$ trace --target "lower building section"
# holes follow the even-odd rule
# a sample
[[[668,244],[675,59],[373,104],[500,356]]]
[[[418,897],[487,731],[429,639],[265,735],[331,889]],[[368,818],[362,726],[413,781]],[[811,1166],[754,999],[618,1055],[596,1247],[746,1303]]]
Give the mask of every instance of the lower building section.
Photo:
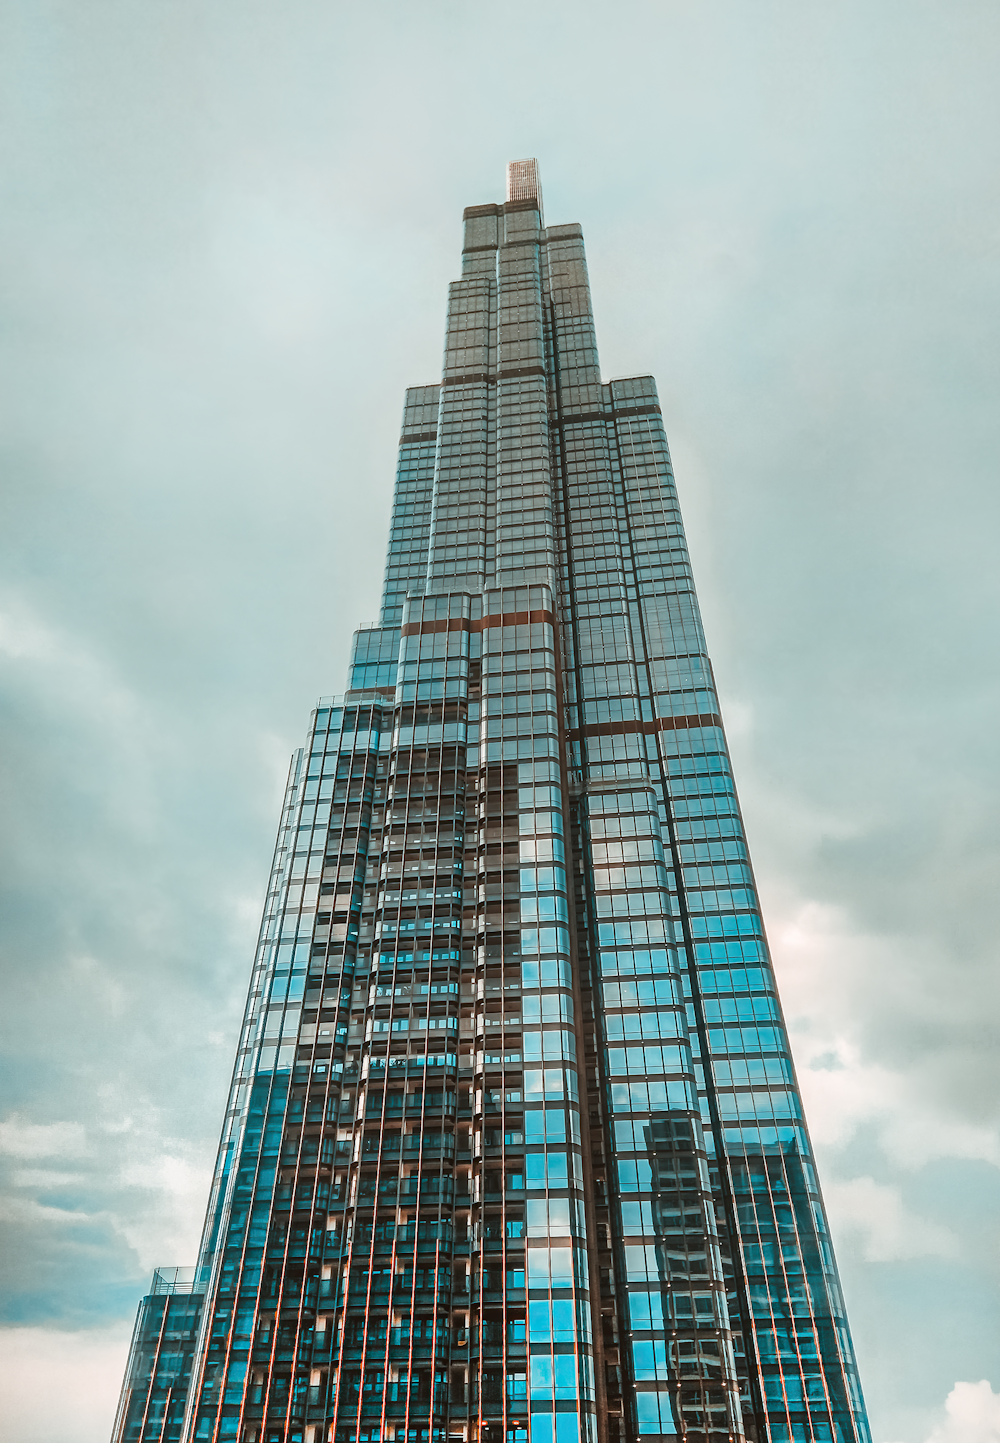
[[[680,1437],[701,1443],[771,1440],[864,1441],[842,1304],[757,913],[706,926],[685,848],[740,844],[738,814],[712,787],[710,816],[685,816],[665,771],[671,752],[635,733],[600,769],[574,763],[573,738],[545,725],[546,677],[557,656],[551,595],[542,586],[509,595],[423,598],[408,611],[412,653],[457,658],[464,704],[399,705],[395,693],[357,692],[317,709],[307,748],[294,757],[196,1281],[157,1286],[143,1303],[115,1443],[176,1438],[197,1443],[634,1443]],[[496,642],[524,636],[523,678],[509,657],[502,676],[539,693],[529,735],[469,745],[468,728]],[[716,729],[685,728],[687,754],[711,769]]]
[[[180,1443],[197,1340],[202,1319],[205,1290],[194,1282],[194,1268],[164,1268],[154,1271],[150,1292],[141,1302],[133,1335],[123,1389],[112,1437],[127,1443]]]

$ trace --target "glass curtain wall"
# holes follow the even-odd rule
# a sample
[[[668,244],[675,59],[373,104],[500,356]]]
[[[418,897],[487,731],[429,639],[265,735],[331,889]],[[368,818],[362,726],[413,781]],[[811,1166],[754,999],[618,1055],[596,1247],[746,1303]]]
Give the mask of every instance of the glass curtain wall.
[[[641,1443],[672,1438],[870,1443],[843,1302],[766,944],[653,380],[601,381],[580,227],[545,227],[535,162],[513,164],[507,203],[466,210],[462,278],[450,288],[442,384],[407,392],[380,623],[356,634],[348,691],[317,706],[306,746],[293,759],[196,1278],[182,1421],[169,1433],[148,1360],[152,1296],[144,1301],[114,1439],[126,1443],[179,1436],[202,1443]]]

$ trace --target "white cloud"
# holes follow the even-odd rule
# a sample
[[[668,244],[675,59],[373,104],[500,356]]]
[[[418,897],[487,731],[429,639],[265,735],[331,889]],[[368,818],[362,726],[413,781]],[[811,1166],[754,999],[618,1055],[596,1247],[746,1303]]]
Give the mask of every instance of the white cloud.
[[[38,1203],[37,1200],[0,1194],[0,1217],[12,1226],[28,1224],[53,1224],[61,1228],[90,1223],[100,1215],[81,1210],[56,1207]]]
[[[77,1185],[85,1180],[85,1174],[58,1172],[37,1168],[35,1169],[20,1169],[13,1174],[11,1179],[13,1186],[29,1188],[51,1188]]]
[[[0,1151],[14,1160],[39,1164],[11,1167],[0,1189],[0,1212],[12,1236],[57,1239],[83,1227],[90,1238],[117,1235],[130,1249],[139,1270],[146,1274],[157,1265],[190,1264],[195,1260],[211,1175],[210,1143],[202,1146],[163,1136],[163,1114],[140,1096],[122,1099],[106,1086],[94,1091],[90,1135],[79,1123],[32,1124],[16,1113],[0,1125]],[[60,1189],[73,1189],[62,1207],[57,1194]],[[74,1172],[58,1165],[70,1158],[77,1164]]]
[[[1000,1443],[1000,1393],[994,1393],[988,1380],[982,1380],[977,1383],[957,1381],[945,1404],[946,1420],[934,1428],[926,1443]]]
[[[29,614],[0,613],[0,652],[13,659],[48,659],[55,655],[58,649],[54,634]]]
[[[121,1324],[114,1327],[72,1332],[40,1328],[0,1328],[0,1431],[3,1437],[19,1443],[61,1443],[70,1436],[74,1443],[105,1443],[110,1434],[129,1345],[130,1325]],[[66,1403],[52,1407],[54,1393]]]
[[[924,1022],[934,1046],[914,1047],[896,1067],[873,1055],[872,1037],[879,1034],[881,1021],[896,1005],[916,964],[916,945],[909,939],[870,935],[854,925],[844,909],[811,901],[797,902],[779,894],[764,899],[777,974],[811,1133],[819,1146],[845,1146],[863,1123],[874,1124],[885,1152],[894,1164],[912,1171],[939,1157],[981,1161],[1000,1167],[1000,1131],[996,1124],[969,1118],[941,1092],[940,1071],[949,1060],[950,1039],[935,1037],[933,1016]],[[942,995],[938,1010],[944,1014],[951,1000]]]
[[[824,1192],[835,1233],[856,1231],[866,1235],[862,1253],[869,1262],[884,1262],[926,1256],[955,1257],[959,1250],[959,1240],[949,1229],[907,1211],[898,1188],[877,1183],[870,1177],[859,1177],[849,1181],[827,1183]]]
[[[15,594],[7,597],[7,610],[0,613],[0,654],[8,658],[10,663],[33,664],[33,684],[41,689],[58,687],[63,698],[71,694],[73,703],[101,724],[117,726],[124,730],[141,722],[138,700],[91,643],[68,628],[54,626],[44,619],[25,597]],[[32,685],[24,673],[24,685]]]
[[[79,1156],[86,1151],[86,1138],[84,1126],[77,1122],[59,1122],[47,1124],[35,1124],[27,1122],[16,1112],[0,1123],[0,1153],[20,1158],[31,1158]]]
[[[211,1179],[211,1165],[207,1156],[199,1156],[195,1149],[174,1139],[163,1145],[177,1150],[135,1158],[125,1164],[120,1175],[120,1186],[131,1195],[120,1194],[122,1206],[116,1212],[114,1225],[138,1255],[142,1267],[148,1270],[156,1266],[193,1265],[196,1259],[200,1232]]]
[[[111,969],[94,956],[83,954],[75,954],[67,957],[67,967],[74,975],[74,984],[86,988],[95,1001],[109,1017],[116,1018],[122,1016],[125,1011],[128,995],[124,987],[112,974]]]

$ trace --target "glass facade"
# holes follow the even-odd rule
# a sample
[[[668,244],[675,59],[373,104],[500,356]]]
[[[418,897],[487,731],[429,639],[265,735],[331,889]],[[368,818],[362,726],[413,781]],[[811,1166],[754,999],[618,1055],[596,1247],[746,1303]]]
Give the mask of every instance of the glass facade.
[[[693,582],[656,388],[649,376],[601,383],[581,228],[544,225],[535,162],[513,163],[506,202],[466,210],[462,277],[450,287],[442,384],[407,392],[380,624],[356,634],[348,691],[321,701],[291,768],[227,1112],[174,1392],[164,1404],[157,1291],[143,1301],[114,1443],[181,1438],[187,1443],[630,1443],[666,1439],[870,1442],[822,1199],[773,977]]]

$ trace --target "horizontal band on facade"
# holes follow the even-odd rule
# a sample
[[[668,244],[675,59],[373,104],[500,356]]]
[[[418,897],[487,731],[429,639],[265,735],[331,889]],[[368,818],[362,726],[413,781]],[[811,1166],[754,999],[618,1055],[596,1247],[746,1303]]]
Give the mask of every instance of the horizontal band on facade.
[[[406,623],[401,628],[401,636],[407,636],[465,630],[476,632],[496,627],[531,624],[546,622],[555,625],[555,616],[545,609],[499,614],[492,614],[479,620],[467,618],[455,618]]]
[[[662,415],[662,408],[657,404],[653,405],[626,408],[616,407],[613,410],[613,418],[629,416],[634,416],[652,414]]]
[[[564,429],[569,426],[580,424],[607,423],[614,419],[614,414],[610,410],[606,412],[595,411],[560,417],[555,424],[560,429]]]
[[[653,414],[662,416],[661,406],[618,408],[605,412],[594,411],[560,417],[555,423],[560,429],[580,424],[605,423],[620,417]],[[470,373],[445,380],[444,385],[485,384],[496,384],[497,379],[515,378],[527,375],[545,375],[544,367],[530,367],[513,370],[505,370],[494,376],[487,373]],[[401,434],[399,446],[419,444],[436,441],[438,433],[435,429],[413,434]]]
[[[496,385],[496,376],[483,372],[478,373],[467,373],[452,377],[445,376],[442,381],[442,387],[458,387],[482,384]]]
[[[457,387],[483,384],[495,385],[500,381],[532,377],[536,376],[545,378],[547,373],[544,366],[537,365],[518,368],[506,368],[493,373],[484,372],[466,373],[456,376],[445,376],[441,383],[443,387]],[[415,438],[404,438],[409,441]],[[601,419],[610,419],[608,416]]]
[[[612,408],[605,412],[594,411],[563,416],[557,420],[556,425],[560,428],[578,424],[601,422],[610,422],[620,417],[653,414],[662,416],[662,410],[659,404],[639,407],[625,408]]]
[[[497,371],[498,380],[516,379],[526,377],[538,376],[546,377],[545,367],[538,365],[516,368],[508,368]]]
[[[594,737],[640,733],[652,735],[660,731],[711,726],[723,727],[721,716],[713,713],[664,717],[643,721],[636,720],[595,724],[566,731],[567,741],[573,741]]]

